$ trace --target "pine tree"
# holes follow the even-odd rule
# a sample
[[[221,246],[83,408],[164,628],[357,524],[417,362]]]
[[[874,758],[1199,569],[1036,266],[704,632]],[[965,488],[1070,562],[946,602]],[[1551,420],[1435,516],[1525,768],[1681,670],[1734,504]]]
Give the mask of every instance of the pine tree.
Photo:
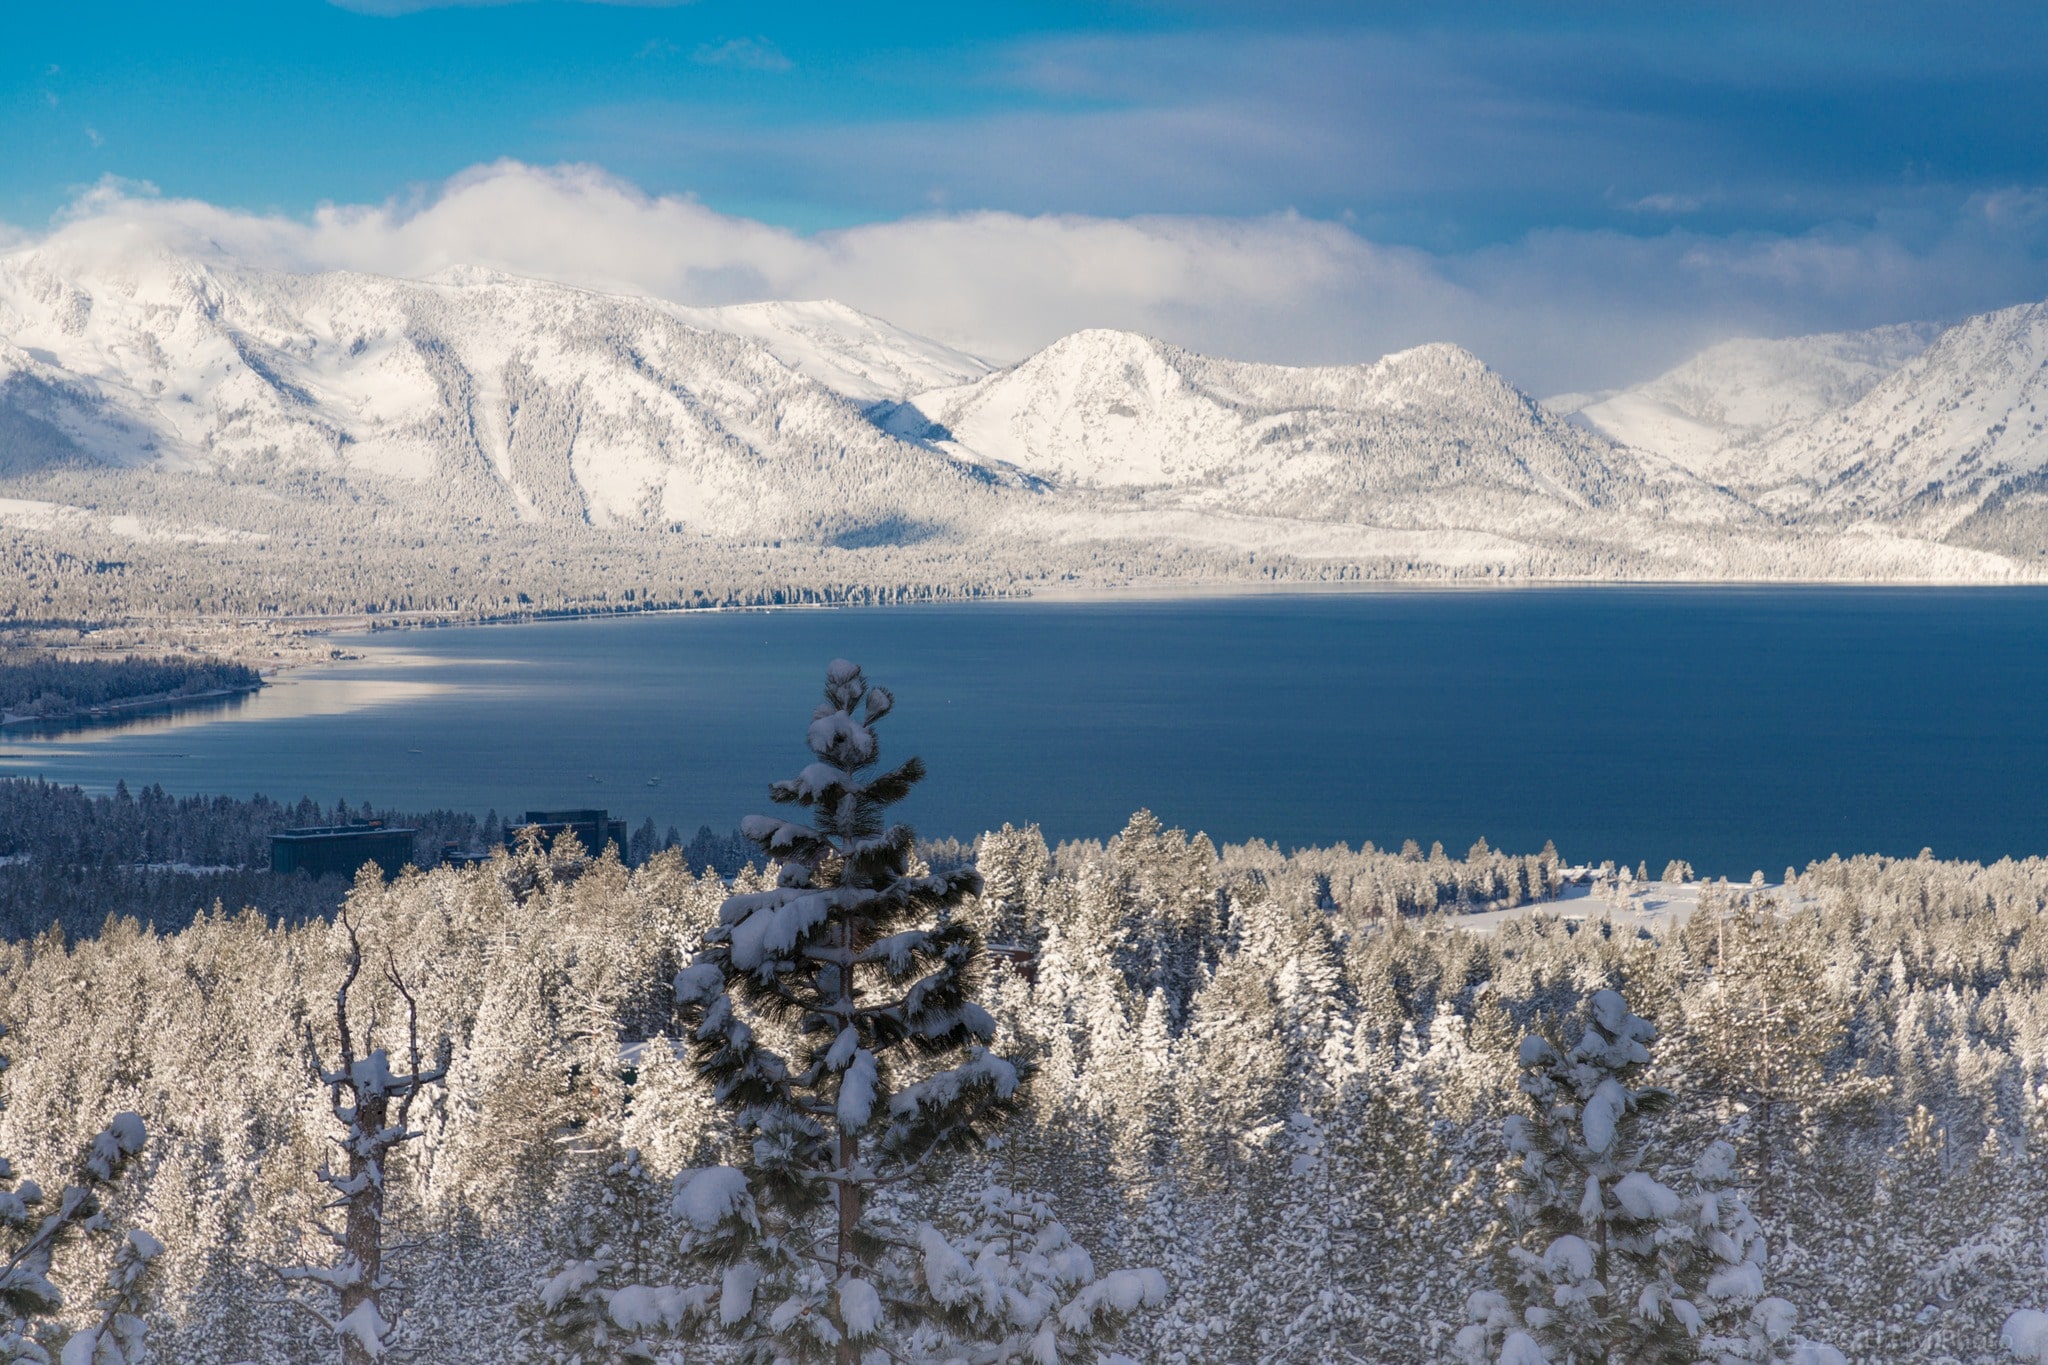
[[[960,1284],[929,1223],[914,1232],[885,1200],[944,1153],[977,1147],[1021,1101],[1028,1067],[990,1051],[996,1021],[967,995],[983,958],[979,935],[953,911],[982,888],[972,869],[932,873],[913,862],[914,833],[883,817],[925,774],[918,758],[871,776],[880,754],[875,729],[894,701],[849,661],[833,661],[806,736],[815,761],[769,790],[774,800],[808,810],[810,824],[756,815],[741,830],[781,867],[775,889],[728,898],[696,959],[676,979],[676,998],[693,1024],[694,1059],[731,1114],[743,1146],[742,1164],[701,1169],[679,1185],[675,1211],[686,1224],[685,1249],[721,1272],[715,1318],[755,1361],[880,1361],[914,1339],[931,1359],[958,1358],[946,1344],[964,1338],[998,1349],[1021,1324],[1011,1306],[933,1286]],[[1146,1282],[1131,1303],[1122,1289],[1095,1292],[1067,1266],[1049,1281],[1071,1296],[1057,1320],[1079,1342],[1111,1330],[1123,1310],[1163,1298],[1163,1287]]]
[[[1636,1085],[1656,1031],[1610,989],[1588,999],[1581,1038],[1566,1054],[1541,1036],[1524,1039],[1519,1056],[1531,1115],[1510,1115],[1503,1128],[1511,1158],[1506,1227],[1497,1232],[1506,1294],[1475,1293],[1467,1305],[1472,1322],[1457,1337],[1458,1356],[1473,1365],[1604,1365],[1608,1362],[1728,1365],[1842,1365],[1840,1353],[1794,1334],[1798,1314],[1787,1300],[1764,1295],[1766,1251],[1761,1227],[1741,1196],[1732,1144],[1716,1140],[1692,1167],[1693,1193],[1685,1198],[1647,1172],[1653,1150],[1640,1120],[1669,1108],[1675,1096],[1662,1088]]]
[[[50,1365],[47,1347],[64,1339],[57,1317],[65,1298],[52,1279],[57,1255],[86,1232],[103,1226],[103,1205],[146,1144],[145,1126],[137,1113],[121,1112],[91,1141],[74,1180],[51,1202],[34,1180],[21,1179],[9,1161],[0,1160],[0,1258],[0,1361]],[[148,1233],[134,1232],[124,1239],[116,1255],[100,1320],[63,1344],[65,1365],[125,1365],[145,1359],[146,1332],[139,1313],[149,1264],[163,1249]]]
[[[60,1365],[146,1365],[150,1358],[147,1324],[144,1320],[150,1294],[149,1280],[152,1263],[164,1252],[164,1245],[146,1231],[131,1230],[118,1247],[101,1296],[95,1303],[96,1317],[87,1327],[69,1337],[61,1352]]]
[[[996,1362],[1084,1361],[1093,1358],[1095,1345],[1143,1308],[1159,1306],[1167,1294],[1164,1279],[1155,1270],[1120,1270],[1098,1278],[1088,1252],[1075,1243],[1044,1200],[993,1186],[981,1194],[974,1210],[950,1231],[927,1225],[920,1229],[921,1273],[940,1320],[914,1330],[908,1344],[913,1357],[937,1361],[960,1360],[959,1342],[975,1343],[974,1360]]]
[[[568,1255],[526,1308],[520,1338],[524,1360],[540,1365],[596,1365],[600,1362],[678,1360],[682,1357],[666,1340],[676,1325],[709,1298],[701,1290],[695,1297],[649,1288],[645,1282],[660,1279],[659,1224],[663,1221],[656,1184],[644,1167],[638,1150],[588,1153],[603,1165],[572,1180],[565,1201],[570,1217]],[[625,1281],[624,1289],[609,1287],[612,1281]]]
[[[1798,923],[1788,922],[1771,898],[1754,898],[1730,909],[1717,897],[1708,899],[1682,932],[1683,943],[1707,969],[1705,982],[1686,996],[1680,1059],[1689,1102],[1711,1101],[1720,1127],[1734,1135],[1756,1177],[1756,1207],[1760,1216],[1773,1216],[1785,1201],[1785,1154],[1809,1143],[1818,1124],[1829,1112],[1872,1099],[1886,1087],[1866,1076],[1832,1073],[1830,1061],[1847,1036],[1854,1010],[1824,985],[1822,960]]]
[[[1520,1044],[1521,1088],[1531,1112],[1507,1117],[1503,1129],[1510,1157],[1506,1224],[1499,1235],[1500,1277],[1520,1324],[1503,1318],[1493,1300],[1473,1303],[1475,1323],[1460,1334],[1459,1347],[1469,1361],[1550,1360],[1555,1365],[1595,1365],[1616,1356],[1640,1362],[1668,1358],[1684,1330],[1665,1314],[1639,1319],[1631,1290],[1654,1282],[1659,1228],[1679,1212],[1679,1197],[1640,1169],[1646,1151],[1640,1121],[1670,1104],[1671,1092],[1639,1083],[1655,1028],[1629,1011],[1620,993],[1602,989],[1587,999],[1580,1038],[1567,1050],[1538,1035]]]
[[[1797,1311],[1786,1299],[1765,1295],[1766,1249],[1762,1230],[1739,1190],[1735,1148],[1725,1141],[1714,1141],[1693,1165],[1696,1193],[1688,1208],[1694,1236],[1687,1243],[1690,1297],[1699,1314],[1698,1358],[1713,1365],[1843,1365],[1841,1353],[1795,1335]]]

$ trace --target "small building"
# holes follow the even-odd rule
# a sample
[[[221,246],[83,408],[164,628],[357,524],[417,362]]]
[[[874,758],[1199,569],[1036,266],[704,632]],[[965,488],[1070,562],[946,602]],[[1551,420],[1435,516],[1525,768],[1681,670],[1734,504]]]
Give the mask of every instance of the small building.
[[[463,850],[455,842],[445,842],[442,847],[440,858],[440,865],[459,868],[464,868],[488,863],[492,855],[486,851],[473,851]]]
[[[415,829],[385,826],[380,820],[339,826],[290,828],[271,835],[271,870],[278,874],[305,873],[313,878],[336,875],[353,878],[365,863],[373,863],[387,876],[393,876],[414,861]]]
[[[589,856],[595,857],[602,853],[606,843],[616,843],[623,858],[629,843],[625,821],[610,819],[606,809],[579,808],[562,810],[528,810],[518,825],[508,824],[503,838],[507,848],[516,847],[519,831],[529,827],[538,827],[545,846],[552,847],[554,840],[564,831],[572,831]]]
[[[990,958],[1006,963],[1015,973],[1033,986],[1037,984],[1038,950],[1034,944],[1002,941],[988,941],[984,946]]]

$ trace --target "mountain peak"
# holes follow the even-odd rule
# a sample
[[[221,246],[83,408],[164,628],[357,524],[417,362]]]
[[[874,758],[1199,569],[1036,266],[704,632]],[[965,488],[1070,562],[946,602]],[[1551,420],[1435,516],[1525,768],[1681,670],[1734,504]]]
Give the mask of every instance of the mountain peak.
[[[1209,358],[1132,331],[1092,329],[1061,338],[1019,364],[971,386],[918,397],[916,407],[953,448],[987,465],[1012,467],[1052,483],[1076,487],[1165,489],[1224,499],[1241,511],[1265,506],[1285,515],[1330,516],[1349,506],[1362,509],[1383,491],[1420,489],[1447,476],[1581,507],[1599,499],[1618,478],[1599,464],[1603,444],[1551,420],[1469,351],[1447,342],[1421,346],[1357,366],[1294,367]]]

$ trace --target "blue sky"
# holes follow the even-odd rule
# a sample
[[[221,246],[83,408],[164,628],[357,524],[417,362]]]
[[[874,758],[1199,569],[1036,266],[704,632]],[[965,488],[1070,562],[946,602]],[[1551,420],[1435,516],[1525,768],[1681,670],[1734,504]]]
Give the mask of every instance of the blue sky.
[[[1572,3],[824,5],[521,3],[444,5],[392,0],[116,4],[12,5],[0,74],[0,223],[30,239],[119,200],[203,203],[222,213],[305,225],[323,205],[373,206],[397,224],[495,167],[597,169],[631,197],[690,202],[742,228],[794,233],[812,247],[893,225],[920,234],[986,213],[1207,240],[1266,238],[1294,221],[1374,280],[1337,290],[1349,307],[1382,310],[1369,324],[1320,313],[1290,337],[1278,316],[1232,333],[1194,298],[1091,309],[1078,289],[1071,317],[1005,330],[996,316],[898,318],[1007,352],[1058,326],[1142,322],[1196,344],[1309,360],[1437,337],[1464,340],[1540,384],[1605,381],[1728,331],[1795,331],[1962,313],[2048,295],[2048,5],[1895,3]],[[605,283],[705,294],[792,285],[752,257],[678,285],[652,266]],[[507,252],[481,227],[468,254],[570,279],[591,276],[589,263]],[[819,279],[890,317],[884,280]],[[1601,329],[1608,339],[1557,347],[1559,330]]]

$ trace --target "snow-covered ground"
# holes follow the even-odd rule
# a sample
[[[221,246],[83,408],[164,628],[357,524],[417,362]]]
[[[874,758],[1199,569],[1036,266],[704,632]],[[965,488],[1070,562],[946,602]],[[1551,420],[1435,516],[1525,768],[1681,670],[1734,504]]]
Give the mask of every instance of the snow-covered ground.
[[[1625,884],[1620,892],[1605,892],[1594,885],[1588,868],[1566,868],[1568,880],[1558,897],[1504,909],[1452,917],[1451,924],[1474,933],[1492,933],[1508,920],[1543,915],[1571,921],[1611,920],[1618,928],[1655,930],[1683,924],[1697,911],[1703,889],[1711,883],[1651,881]],[[1783,883],[1766,883],[1761,891],[1787,906],[1798,903],[1787,899]],[[1736,889],[1753,889],[1747,882]]]

